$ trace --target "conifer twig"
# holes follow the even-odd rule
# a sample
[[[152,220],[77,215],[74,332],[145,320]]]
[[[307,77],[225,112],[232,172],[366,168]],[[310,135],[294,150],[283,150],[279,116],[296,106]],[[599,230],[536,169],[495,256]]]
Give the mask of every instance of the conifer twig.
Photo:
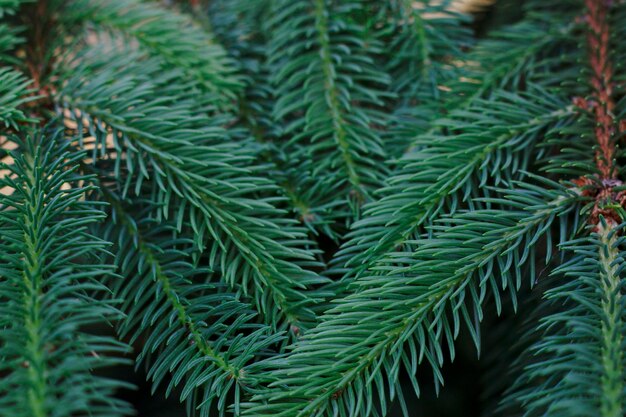
[[[609,25],[607,19],[608,5],[606,0],[585,0],[587,10],[586,21],[589,28],[587,39],[590,66],[592,72],[590,82],[593,89],[592,95],[594,102],[593,113],[596,124],[595,134],[599,147],[596,156],[596,162],[603,180],[616,178],[616,172],[614,164],[615,144],[612,138],[614,133],[615,119],[613,114],[615,106],[613,98],[612,65],[609,55]]]
[[[616,147],[614,137],[618,123],[614,115],[615,103],[614,99],[613,66],[610,56],[610,31],[608,17],[610,4],[609,0],[585,0],[586,13],[582,20],[588,28],[587,40],[588,56],[591,73],[589,81],[592,91],[590,100],[585,100],[579,97],[574,98],[574,104],[583,109],[591,112],[595,126],[594,134],[598,146],[595,155],[595,162],[600,175],[597,183],[588,178],[573,181],[581,187],[590,186],[590,190],[585,190],[583,194],[595,198],[595,204],[589,221],[596,226],[600,223],[600,216],[604,217],[609,224],[616,225],[621,222],[619,215],[611,205],[605,203],[617,200],[622,207],[626,202],[626,192],[614,192],[614,187],[620,186],[624,183],[618,178],[618,168],[615,164]]]

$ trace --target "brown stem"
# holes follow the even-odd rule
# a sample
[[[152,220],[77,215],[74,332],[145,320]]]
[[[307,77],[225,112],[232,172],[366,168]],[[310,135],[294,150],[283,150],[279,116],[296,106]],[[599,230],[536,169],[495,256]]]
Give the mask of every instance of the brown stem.
[[[34,87],[38,89],[42,88],[42,77],[45,65],[47,31],[46,30],[46,18],[48,6],[47,0],[38,0],[34,5],[25,7],[23,11],[23,18],[29,31],[27,33],[27,40],[26,47],[27,57],[26,62],[33,80]]]
[[[613,189],[624,184],[618,177],[618,170],[615,164],[616,151],[615,136],[621,126],[614,116],[615,104],[614,95],[613,68],[610,55],[610,30],[608,20],[610,0],[585,0],[586,13],[582,21],[588,26],[587,39],[588,56],[591,73],[589,83],[592,90],[589,101],[579,97],[574,98],[574,104],[583,109],[591,112],[595,123],[594,135],[598,145],[595,155],[595,161],[600,175],[594,180],[587,178],[581,178],[574,180],[575,184],[585,189],[582,194],[595,198],[594,208],[591,214],[590,221],[598,229],[601,217],[611,225],[619,224],[622,220],[615,208],[614,203],[626,206],[626,195],[624,191],[617,192]]]
[[[608,11],[609,5],[607,0],[585,0],[587,12],[585,19],[589,29],[587,36],[587,41],[591,73],[590,84],[592,88],[593,113],[596,125],[595,130],[595,136],[599,147],[596,153],[596,163],[601,175],[601,180],[616,179],[617,171],[614,166],[615,148],[614,136],[616,124],[614,113],[615,103],[613,97],[612,65],[610,58]]]
[[[48,79],[51,69],[52,64],[51,57],[52,40],[55,35],[55,21],[48,0],[38,0],[32,4],[26,4],[20,12],[24,27],[27,28],[25,48],[26,56],[26,65],[33,81],[33,86],[35,90],[33,94],[40,98],[29,103],[31,107],[35,108],[35,115],[38,116],[38,112],[43,108],[51,110],[53,106],[51,97],[53,93],[53,88]]]

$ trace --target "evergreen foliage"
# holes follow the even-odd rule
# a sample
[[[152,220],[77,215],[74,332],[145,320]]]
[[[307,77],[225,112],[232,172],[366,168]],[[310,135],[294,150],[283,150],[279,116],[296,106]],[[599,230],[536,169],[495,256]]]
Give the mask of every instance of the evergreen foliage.
[[[118,415],[128,411],[127,407],[111,395],[123,383],[92,375],[94,370],[121,361],[115,354],[126,350],[127,346],[111,337],[88,332],[82,329],[91,324],[119,318],[120,313],[105,295],[109,291],[101,280],[114,274],[114,266],[105,263],[107,242],[88,234],[88,226],[104,218],[104,213],[82,198],[91,189],[90,178],[77,172],[75,163],[85,155],[68,151],[69,145],[61,135],[52,133],[13,141],[21,153],[10,153],[15,163],[2,166],[9,171],[0,184],[14,192],[3,196],[0,217],[3,233],[1,260],[2,281],[0,291],[3,300],[1,314],[2,329],[0,351],[3,378],[0,385],[0,413],[5,416],[38,416],[56,415],[63,416],[82,415],[105,416]]]
[[[483,415],[618,417],[626,413],[626,307],[624,294],[626,202],[625,159],[621,146],[626,136],[626,2],[617,0],[500,1],[493,5],[464,9],[462,0],[225,0],[164,2],[133,0],[0,0],[0,417],[124,416],[134,411],[122,397],[133,387],[115,371],[121,367],[143,368],[153,394],[185,403],[188,416],[366,417],[388,415],[393,406],[411,417],[413,397],[423,395],[425,384],[444,391],[447,366],[459,356],[459,338],[470,340],[484,367]]]

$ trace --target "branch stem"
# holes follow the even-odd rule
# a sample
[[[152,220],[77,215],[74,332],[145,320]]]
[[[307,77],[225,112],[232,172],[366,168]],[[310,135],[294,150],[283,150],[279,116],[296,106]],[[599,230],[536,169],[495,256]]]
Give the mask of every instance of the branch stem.
[[[614,113],[615,103],[613,97],[613,70],[610,58],[610,47],[609,43],[610,35],[608,19],[608,2],[604,0],[585,0],[586,10],[585,20],[589,29],[587,36],[588,56],[591,69],[591,75],[589,82],[592,88],[593,112],[595,124],[595,136],[598,146],[595,157],[597,167],[601,175],[601,180],[616,179],[617,173],[614,160],[616,150],[613,138],[616,124]]]

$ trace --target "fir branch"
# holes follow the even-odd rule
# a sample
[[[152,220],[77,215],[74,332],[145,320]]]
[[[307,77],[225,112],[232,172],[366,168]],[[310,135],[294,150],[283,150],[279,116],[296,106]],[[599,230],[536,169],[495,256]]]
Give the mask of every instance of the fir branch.
[[[0,327],[0,355],[3,359],[0,369],[4,376],[0,383],[0,416],[117,416],[129,413],[128,405],[113,396],[115,390],[127,384],[93,375],[94,370],[125,362],[115,356],[127,350],[126,346],[109,337],[89,334],[84,326],[119,318],[119,314],[109,303],[96,298],[108,290],[99,281],[113,272],[112,266],[101,263],[107,243],[87,234],[86,227],[103,219],[103,214],[83,201],[84,195],[93,187],[76,185],[82,182],[89,182],[89,178],[75,173],[76,163],[83,155],[70,153],[56,134],[20,142],[20,153],[11,153],[15,164],[1,167],[11,172],[1,180],[1,185],[13,190],[11,194],[1,195],[0,225],[3,231],[3,240],[0,246],[0,268],[4,279],[0,286]]]
[[[559,307],[554,312],[543,314],[537,331],[542,337],[522,356],[523,371],[502,403],[508,407],[515,403],[522,404],[525,415],[530,416],[548,414],[552,416],[595,415],[606,417],[622,416],[625,402],[624,387],[626,379],[626,364],[623,353],[625,332],[623,288],[623,237],[619,235],[622,226],[614,227],[602,220],[599,229],[590,236],[565,243],[562,248],[572,255],[569,260],[555,270],[553,274],[562,276],[561,283],[546,292],[545,297],[550,306]]]
[[[417,394],[422,364],[432,370],[435,390],[443,386],[443,365],[456,357],[456,337],[464,331],[481,352],[485,300],[492,301],[496,316],[507,308],[517,312],[523,281],[532,289],[547,268],[557,265],[528,324],[539,328],[518,338],[527,350],[511,368],[518,380],[505,398],[505,414],[552,415],[623,415],[626,386],[624,301],[622,283],[626,193],[624,155],[619,145],[626,131],[623,69],[626,3],[600,0],[526,0],[511,24],[498,7],[489,11],[504,29],[482,37],[493,23],[470,22],[447,0],[349,0],[177,1],[174,9],[138,0],[36,1],[0,0],[0,120],[10,132],[29,133],[28,123],[62,116],[66,135],[4,142],[1,188],[0,305],[0,416],[116,416],[131,411],[113,395],[124,384],[96,376],[98,367],[117,364],[127,345],[90,332],[104,320],[119,320],[119,336],[136,346],[152,386],[186,401],[189,415],[310,416],[364,417],[385,413],[393,400],[409,415],[398,375],[405,373]],[[329,273],[342,277],[332,282],[317,273],[330,258]],[[309,240],[309,232],[329,234],[336,242]],[[40,100],[35,100],[28,79],[18,74],[27,67]],[[211,22],[201,21],[204,6]]]
[[[432,120],[441,114],[449,96],[458,93],[449,89],[448,84],[462,77],[466,72],[467,51],[472,44],[472,36],[467,27],[469,17],[451,10],[449,2],[396,0],[375,5],[375,17],[373,26],[377,28],[377,35],[385,45],[380,64],[391,76],[390,90],[396,95],[391,112],[390,122],[384,136],[385,145],[391,156],[398,157],[405,152],[416,135],[427,130]]]
[[[360,179],[356,172],[355,165],[350,150],[350,146],[347,140],[347,133],[345,129],[345,121],[341,113],[339,98],[339,94],[336,84],[336,77],[330,49],[328,13],[326,9],[325,0],[315,0],[314,4],[315,28],[317,32],[323,78],[322,82],[326,91],[325,94],[334,130],[334,140],[336,141],[349,180],[355,190],[362,193]]]
[[[138,365],[145,360],[149,365],[148,378],[153,381],[153,393],[169,372],[172,378],[166,392],[167,397],[183,381],[180,400],[187,401],[190,410],[199,410],[199,416],[208,416],[214,400],[218,402],[221,416],[232,401],[230,396],[236,392],[233,408],[238,416],[240,392],[247,390],[248,376],[244,367],[255,357],[266,354],[268,347],[281,341],[282,334],[271,334],[268,327],[253,323],[255,314],[234,295],[223,292],[218,285],[207,282],[208,270],[189,264],[191,240],[174,236],[172,225],[156,223],[142,213],[142,201],[129,202],[138,216],[131,215],[122,201],[105,187],[101,187],[102,195],[112,208],[112,223],[105,229],[105,235],[115,242],[114,259],[125,280],[113,287],[115,297],[124,300],[122,307],[127,317],[120,328],[121,336],[131,335],[131,344],[144,336],[145,341],[137,360]]]
[[[348,235],[349,241],[336,256],[335,264],[341,269],[343,261],[350,269],[349,276],[356,277],[393,255],[395,246],[401,248],[421,226],[429,223],[448,207],[453,211],[463,199],[476,194],[480,188],[492,181],[495,185],[514,179],[529,167],[527,162],[531,157],[533,145],[547,132],[554,132],[573,121],[573,108],[559,98],[537,88],[530,96],[518,96],[502,92],[495,96],[498,100],[476,101],[473,109],[452,114],[451,119],[440,121],[442,128],[463,133],[452,137],[435,135],[423,137],[424,149],[406,155],[401,162],[399,172],[387,180],[388,186],[383,192],[383,197],[365,208],[365,218],[355,224],[354,230]],[[503,152],[509,156],[501,156]]]
[[[210,267],[221,271],[223,280],[234,290],[241,289],[255,299],[255,304],[267,322],[279,327],[290,323],[297,327],[305,326],[314,319],[310,307],[319,297],[309,290],[325,280],[307,269],[316,263],[305,249],[308,245],[304,232],[274,207],[276,186],[272,181],[257,174],[264,167],[250,165],[251,155],[237,144],[226,140],[226,132],[198,109],[194,94],[187,93],[187,98],[180,97],[180,85],[170,82],[177,77],[177,71],[162,73],[159,62],[134,55],[118,56],[111,62],[102,62],[100,55],[92,65],[83,57],[85,66],[76,69],[59,96],[59,106],[69,111],[79,125],[79,145],[83,146],[83,119],[90,121],[85,127],[95,138],[94,156],[107,154],[107,136],[112,132],[115,161],[114,176],[124,179],[121,188],[123,197],[133,188],[137,195],[145,181],[150,189],[151,197],[158,207],[159,219],[173,216],[179,230],[184,222],[192,227],[196,246],[210,253]],[[120,65],[133,69],[126,78],[118,79]],[[260,193],[269,193],[268,197],[259,198]],[[124,166],[118,155],[125,155]],[[164,105],[171,110],[163,115]]]
[[[378,52],[378,45],[372,40],[367,49],[360,39],[364,33],[363,27],[348,17],[361,6],[357,1],[339,5],[321,0],[310,3],[305,1],[277,2],[271,24],[272,32],[269,54],[271,67],[276,69],[273,81],[277,89],[277,98],[274,110],[275,118],[286,125],[284,133],[293,137],[286,145],[286,151],[291,157],[291,165],[298,168],[304,161],[304,168],[312,170],[311,177],[326,190],[341,189],[343,194],[338,198],[344,201],[351,196],[357,207],[361,200],[369,198],[370,191],[379,184],[384,168],[381,163],[385,155],[376,127],[385,125],[385,117],[379,112],[388,94],[383,91],[389,76],[375,69],[369,54]],[[307,92],[302,95],[303,87]]]
[[[326,194],[325,185],[320,183],[311,173],[315,169],[306,161],[299,160],[298,165],[293,167],[292,156],[280,144],[288,139],[280,136],[285,127],[282,123],[272,120],[272,109],[274,105],[276,90],[270,81],[272,68],[265,55],[265,49],[269,42],[266,26],[271,10],[271,1],[257,1],[253,8],[247,0],[212,1],[208,8],[213,30],[226,47],[232,57],[238,59],[241,71],[245,74],[246,87],[243,94],[239,96],[239,111],[237,115],[241,126],[264,148],[259,156],[276,167],[272,174],[287,200],[290,209],[305,226],[315,235],[323,233],[335,240],[345,231],[337,225],[343,215],[337,210],[341,204]]]
[[[578,26],[573,23],[574,16],[578,10],[563,2],[555,1],[552,8],[543,9],[535,2],[525,5],[525,18],[489,35],[467,54],[464,64],[464,76],[456,82],[452,82],[447,85],[455,94],[445,103],[448,108],[464,107],[474,99],[489,97],[494,90],[503,89],[513,89],[525,91],[529,82],[546,88],[559,87],[564,79],[569,79],[570,66],[561,63],[570,63],[578,48],[573,35]],[[555,56],[559,56],[560,63],[555,61]],[[546,66],[550,66],[550,71],[546,71]]]
[[[443,363],[442,338],[452,346],[462,322],[466,322],[477,345],[479,341],[476,327],[481,315],[480,306],[488,286],[519,289],[523,264],[534,265],[533,248],[543,235],[550,241],[550,225],[556,218],[560,218],[564,240],[571,234],[565,215],[575,209],[579,194],[552,183],[553,190],[521,185],[519,189],[507,191],[505,199],[491,199],[492,203],[501,204],[502,208],[462,212],[431,227],[430,239],[421,239],[417,250],[378,267],[384,275],[363,276],[355,282],[355,291],[341,300],[323,316],[320,324],[304,336],[287,356],[271,360],[265,365],[270,372],[269,389],[256,395],[247,412],[251,415],[297,416],[322,415],[370,415],[374,406],[374,389],[369,386],[375,382],[382,410],[386,408],[385,398],[400,395],[397,377],[400,364],[411,370],[413,385],[417,388],[414,372],[418,364],[425,358],[435,371],[435,384],[441,383],[440,367]],[[502,276],[502,284],[495,283],[495,276]],[[388,383],[388,394],[383,381],[383,372]],[[404,345],[409,345],[410,356],[405,353]],[[468,303],[475,309],[471,314]],[[446,317],[451,312],[452,322]]]
[[[616,163],[616,132],[619,126],[614,116],[615,106],[609,28],[610,4],[602,1],[585,1],[586,13],[580,22],[588,26],[586,39],[590,72],[589,85],[592,92],[589,101],[575,96],[574,103],[583,111],[587,111],[592,122],[583,119],[585,130],[593,132],[594,149],[593,164],[581,164],[587,171],[573,182],[582,188],[582,195],[592,200],[587,209],[589,227],[583,232],[592,234],[563,244],[562,249],[571,257],[554,271],[554,275],[563,275],[562,283],[545,292],[546,303],[554,310],[542,318],[537,330],[541,337],[528,351],[515,369],[524,368],[505,400],[504,407],[516,402],[526,416],[547,414],[557,416],[586,415],[617,416],[624,413],[626,370],[623,356],[624,338],[623,297],[621,235],[624,217],[622,184],[617,175],[621,171]]]
[[[212,41],[211,36],[195,23],[190,17],[172,10],[166,10],[158,6],[137,0],[110,1],[72,0],[68,13],[63,16],[63,20],[69,24],[85,21],[129,36],[151,55],[160,57],[171,67],[182,69],[186,77],[197,82],[200,87],[216,96],[218,105],[222,109],[232,109],[233,101],[243,85],[234,72],[235,66],[221,47]]]
[[[475,101],[497,100],[499,90],[525,92],[529,85],[537,85],[546,90],[559,86],[571,78],[575,78],[575,74],[568,74],[571,68],[562,62],[575,62],[576,43],[571,40],[576,25],[572,22],[573,9],[556,3],[553,8],[541,13],[535,12],[537,4],[527,4],[527,18],[504,29],[491,34],[467,52],[463,52],[462,46],[469,41],[463,36],[464,30],[456,28],[464,18],[447,9],[445,5],[434,4],[419,11],[433,15],[433,26],[446,25],[435,33],[436,51],[448,51],[448,59],[443,60],[440,77],[432,76],[428,79],[442,80],[431,88],[441,92],[435,94],[418,90],[417,106],[408,101],[395,112],[400,119],[397,127],[390,130],[396,141],[398,136],[406,136],[401,150],[405,155],[424,145],[422,139],[446,132],[439,123],[432,123],[437,112],[442,119],[446,113],[475,107]],[[441,32],[452,33],[451,39],[443,38]],[[557,63],[554,58],[556,54],[561,55]],[[422,80],[418,86],[423,87],[426,81]]]
[[[26,116],[21,108],[25,104],[32,101],[37,98],[32,96],[33,91],[29,88],[32,82],[19,72],[8,68],[0,68],[0,123],[3,123],[5,127],[19,130],[19,124],[25,122],[34,121]]]
[[[600,307],[606,320],[601,323],[601,361],[602,367],[601,388],[601,400],[600,411],[602,416],[611,417],[617,417],[624,414],[624,396],[626,372],[623,354],[624,338],[623,330],[624,322],[622,318],[623,302],[621,292],[622,283],[620,275],[618,258],[620,254],[616,248],[616,231],[608,228],[600,229],[600,252],[599,256],[601,280],[601,303]]]

